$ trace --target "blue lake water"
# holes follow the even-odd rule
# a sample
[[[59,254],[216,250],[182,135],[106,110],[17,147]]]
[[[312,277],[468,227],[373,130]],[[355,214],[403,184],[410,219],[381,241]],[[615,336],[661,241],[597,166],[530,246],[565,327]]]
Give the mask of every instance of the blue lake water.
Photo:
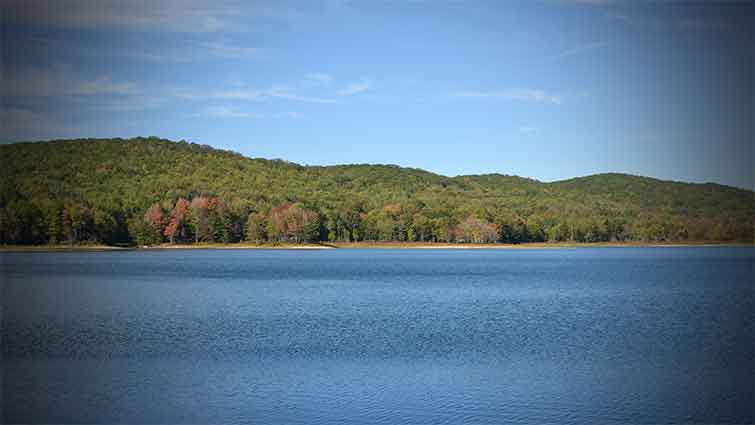
[[[0,254],[2,273],[2,423],[83,423],[427,424],[572,423],[753,423],[755,402],[754,248],[703,247],[699,248],[599,248],[512,250],[335,250],[320,251],[212,250]]]

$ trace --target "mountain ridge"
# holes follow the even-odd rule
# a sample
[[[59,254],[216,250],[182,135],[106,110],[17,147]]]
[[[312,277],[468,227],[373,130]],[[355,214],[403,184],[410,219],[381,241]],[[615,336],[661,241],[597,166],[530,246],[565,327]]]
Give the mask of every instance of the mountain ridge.
[[[447,175],[437,172],[417,167],[388,163],[377,163],[361,162],[323,165],[319,164],[302,164],[282,158],[269,158],[249,156],[233,150],[214,147],[210,145],[191,142],[184,140],[173,140],[150,136],[148,137],[114,138],[89,138],[59,139],[24,141],[16,141],[0,143],[0,147],[18,145],[93,142],[107,142],[112,143],[142,141],[144,142],[155,141],[174,143],[178,144],[183,143],[200,147],[201,149],[224,153],[246,159],[279,163],[304,168],[341,168],[364,167],[381,167],[415,171],[434,175],[440,177],[450,179],[469,177],[491,177],[514,178],[532,181],[543,184],[557,184],[576,180],[607,176],[616,176],[654,180],[658,182],[697,185],[712,185],[752,192],[752,190],[745,188],[712,181],[704,182],[687,181],[683,180],[667,179],[628,172],[600,172],[548,181],[537,178],[502,172],[487,172],[476,174]]]

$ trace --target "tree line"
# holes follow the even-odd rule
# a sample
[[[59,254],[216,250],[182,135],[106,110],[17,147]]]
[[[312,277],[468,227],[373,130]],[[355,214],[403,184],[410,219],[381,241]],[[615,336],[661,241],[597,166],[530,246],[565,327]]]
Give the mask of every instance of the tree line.
[[[562,242],[732,240],[753,242],[754,192],[720,185],[672,182],[622,174],[603,174],[550,183],[499,174],[447,177],[417,169],[385,165],[302,166],[284,161],[248,158],[236,153],[186,142],[173,142],[155,138],[70,140],[0,145],[0,244],[22,244],[97,243],[113,245],[152,245],[162,243],[242,242],[405,241],[457,243],[517,243],[555,241]]]
[[[562,217],[531,215],[527,217],[515,215],[464,215],[426,210],[419,202],[387,204],[378,209],[366,210],[363,205],[355,203],[343,209],[319,209],[306,203],[286,201],[275,205],[261,205],[257,208],[232,208],[222,197],[198,196],[154,203],[145,210],[129,215],[124,212],[111,213],[74,201],[43,206],[21,201],[0,208],[0,244],[61,244],[97,243],[113,245],[155,245],[165,243],[191,243],[282,242],[297,243],[378,241],[393,242],[494,243],[644,241],[725,240],[747,240],[751,228],[736,222],[728,222],[692,227],[659,217],[645,216],[633,222],[620,218]]]

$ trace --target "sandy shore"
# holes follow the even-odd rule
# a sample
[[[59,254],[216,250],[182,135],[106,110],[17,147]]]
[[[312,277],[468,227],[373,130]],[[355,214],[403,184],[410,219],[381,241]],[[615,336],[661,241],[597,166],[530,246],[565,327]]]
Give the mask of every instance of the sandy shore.
[[[334,247],[341,248],[355,248],[420,249],[540,249],[563,248],[604,247],[678,247],[701,246],[755,246],[752,244],[733,242],[707,241],[692,241],[686,242],[649,243],[639,242],[604,242],[594,243],[554,242],[536,242],[517,244],[508,244],[500,243],[486,244],[464,243],[453,244],[445,243],[401,242],[356,242],[352,243],[340,242],[329,243]]]
[[[158,246],[142,247],[138,249],[284,249],[307,250],[332,249],[337,247],[326,244],[318,244],[304,243],[300,244],[288,243],[267,243],[263,244],[243,243],[231,243],[227,244],[217,243],[201,243],[197,244],[162,244]]]

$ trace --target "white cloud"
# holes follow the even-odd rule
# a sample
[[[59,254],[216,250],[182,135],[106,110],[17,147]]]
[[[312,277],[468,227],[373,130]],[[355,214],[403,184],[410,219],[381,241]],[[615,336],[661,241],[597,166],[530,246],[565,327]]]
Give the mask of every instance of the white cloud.
[[[3,5],[4,13],[10,22],[18,22],[34,25],[83,29],[122,29],[144,31],[213,32],[234,28],[234,19],[240,12],[233,4],[196,0],[163,0],[159,2],[140,0],[126,2],[114,0],[59,0],[55,1],[35,0],[6,0]]]
[[[264,96],[263,92],[257,90],[245,89],[237,89],[233,90],[214,92],[210,93],[210,97],[221,99],[246,100],[251,101],[262,100]]]
[[[210,100],[214,99],[219,100],[230,100],[253,101],[257,101],[264,100],[264,91],[242,88],[227,90],[208,90],[204,91],[196,90],[177,90],[172,93],[177,97],[191,100]]]
[[[322,84],[329,84],[333,81],[333,77],[331,75],[324,73],[313,73],[306,76],[307,80],[317,83]]]
[[[277,118],[289,118],[296,119],[303,118],[303,115],[297,112],[293,111],[285,111],[287,112],[282,112],[275,114],[276,119]]]
[[[643,1],[629,2],[618,0],[553,0],[559,3],[567,5],[581,5],[606,9],[604,16],[608,19],[639,28],[659,30],[683,31],[729,31],[737,25],[733,22],[708,15],[701,15],[697,17],[686,17],[682,9],[689,5],[685,3],[708,3],[712,5],[718,3],[725,3],[734,4],[744,7],[743,13],[750,12],[745,8],[752,2],[744,1],[731,1],[703,0],[695,2],[675,1]],[[680,10],[673,16],[659,17],[658,11],[655,7],[660,3],[679,6]],[[640,7],[632,8],[631,13],[626,13],[627,8],[618,6],[625,6],[629,4]]]
[[[612,4],[617,2],[615,0],[558,0],[560,3],[565,4],[585,5],[594,6],[603,6]]]
[[[503,98],[509,100],[544,103],[561,104],[561,98],[555,95],[549,94],[542,90],[524,89],[515,89],[502,93]]]
[[[679,19],[672,21],[669,25],[678,30],[701,31],[726,31],[732,29],[732,25],[731,23],[721,19],[697,18],[699,19]]]
[[[70,64],[56,63],[49,69],[7,67],[0,84],[0,95],[10,100],[15,104],[45,106],[49,109],[53,107],[62,111],[70,107],[84,108],[89,112],[119,112],[138,111],[158,107],[169,99],[157,92],[148,92],[132,82],[116,80],[107,75],[95,76],[80,75]]]
[[[262,118],[261,114],[250,112],[237,110],[227,106],[212,106],[203,109],[191,116],[198,117],[229,118],[246,118],[253,119]]]
[[[46,121],[45,117],[40,114],[28,109],[10,107],[0,109],[0,121],[4,130],[10,130],[29,129],[37,127]]]
[[[119,95],[134,94],[137,92],[135,83],[120,81],[114,81],[110,76],[100,76],[92,78],[87,78],[74,75],[69,71],[70,67],[66,65],[57,65],[51,70],[23,69],[7,67],[0,83],[0,90],[4,96],[40,97],[75,95],[83,96],[92,95]]]
[[[246,88],[241,88],[230,90],[210,90],[206,91],[190,90],[179,90],[174,92],[176,96],[192,100],[205,100],[209,99],[222,100],[257,101],[264,101],[274,99],[281,99],[305,103],[314,103],[325,104],[336,103],[336,100],[327,98],[301,95],[294,92],[287,88],[275,87],[261,90]]]
[[[305,117],[301,114],[294,111],[287,111],[270,114],[265,114],[240,110],[230,106],[219,105],[204,108],[190,116],[195,117],[228,118],[257,119],[271,118],[278,119],[282,119],[286,118],[293,119],[299,119]]]
[[[562,59],[583,53],[592,50],[607,46],[609,43],[604,41],[595,42],[582,44],[563,51],[558,54],[554,55],[552,59],[557,60]]]
[[[201,48],[207,50],[211,54],[219,58],[236,59],[241,59],[255,57],[259,55],[263,50],[255,47],[241,46],[234,45],[225,40],[217,40],[210,42],[200,42],[196,44]]]
[[[326,98],[298,95],[285,88],[271,88],[266,91],[265,95],[270,97],[283,99],[300,102],[311,103],[320,103],[325,104],[336,103],[336,101],[332,99]]]
[[[263,59],[271,49],[241,45],[235,43],[226,38],[221,38],[201,41],[191,40],[153,44],[143,43],[137,47],[114,39],[109,39],[104,42],[95,38],[74,41],[41,37],[19,37],[12,42],[30,46],[40,49],[39,57],[43,57],[52,52],[64,53],[67,57],[108,58],[128,59],[138,61],[164,63],[172,63],[195,62],[216,59]]]
[[[0,135],[4,139],[0,141],[17,140],[31,140],[55,137],[57,138],[81,134],[80,129],[75,128],[57,118],[44,113],[34,111],[28,108],[12,107],[2,107],[0,110],[0,128],[2,128]]]
[[[101,77],[90,81],[82,81],[76,86],[72,87],[72,94],[85,95],[110,94],[131,94],[135,93],[135,84],[126,82],[115,82],[109,77]]]
[[[349,84],[344,88],[338,91],[337,94],[340,96],[349,96],[364,92],[370,90],[372,87],[372,83],[368,80],[361,80],[363,81],[356,82]]]
[[[467,90],[454,93],[455,97],[478,98],[489,98],[506,100],[511,101],[518,101],[538,103],[560,104],[562,100],[560,96],[548,93],[544,90],[515,88],[501,91],[479,91]]]
[[[127,112],[140,111],[164,106],[170,100],[165,97],[158,95],[129,95],[127,96],[86,97],[75,97],[70,100],[86,108],[90,108],[99,112],[103,111],[112,112]]]
[[[608,19],[622,22],[626,24],[630,24],[634,21],[633,20],[630,16],[624,13],[608,12],[603,15]]]
[[[707,32],[728,31],[735,27],[732,22],[719,18],[703,16],[699,17],[666,17],[648,16],[636,13],[631,15],[623,13],[608,12],[604,15],[607,19],[620,22],[628,26],[632,26],[638,29],[648,30],[690,32],[701,31],[699,32]]]

